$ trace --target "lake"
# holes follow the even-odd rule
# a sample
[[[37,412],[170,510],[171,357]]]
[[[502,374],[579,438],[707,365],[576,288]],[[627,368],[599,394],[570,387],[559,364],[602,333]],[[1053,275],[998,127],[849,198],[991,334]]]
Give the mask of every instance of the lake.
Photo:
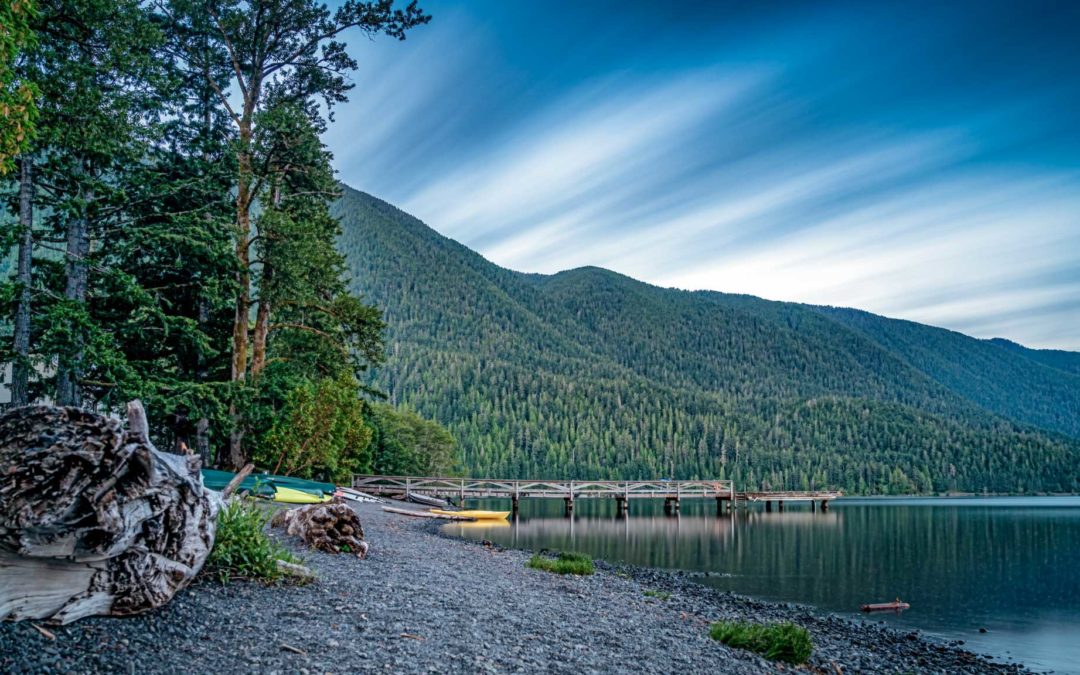
[[[616,517],[613,500],[577,500],[573,519],[564,518],[562,501],[524,500],[517,520],[499,525],[472,523],[446,525],[446,532],[475,539],[486,539],[513,548],[578,550],[606,560],[646,566],[708,572],[700,581],[726,590],[767,599],[803,603],[839,613],[857,615],[860,604],[902,599],[912,604],[908,612],[875,614],[872,619],[966,643],[964,647],[1005,662],[1018,661],[1035,670],[1080,673],[1080,497],[1006,497],[998,498],[845,498],[832,503],[828,512],[812,512],[807,505],[788,506],[786,512],[764,512],[761,505],[718,517],[712,500],[683,500],[681,516],[665,516],[661,501],[633,501],[629,518]],[[505,501],[481,501],[479,508],[509,508]]]

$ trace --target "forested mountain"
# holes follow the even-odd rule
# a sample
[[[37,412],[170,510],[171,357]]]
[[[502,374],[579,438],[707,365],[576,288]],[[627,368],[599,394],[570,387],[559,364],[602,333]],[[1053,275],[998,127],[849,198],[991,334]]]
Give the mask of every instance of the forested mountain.
[[[372,374],[372,385],[448,426],[461,444],[466,472],[487,476],[610,478],[667,477],[735,478],[740,485],[774,487],[840,487],[850,492],[1051,491],[1080,490],[1080,355],[1033,350],[1002,341],[982,341],[949,331],[851,310],[767,301],[748,296],[658,288],[603,269],[583,268],[552,275],[523,274],[500,268],[392,206],[348,187],[332,210],[342,221],[341,245],[357,292],[385,311],[388,362]]]

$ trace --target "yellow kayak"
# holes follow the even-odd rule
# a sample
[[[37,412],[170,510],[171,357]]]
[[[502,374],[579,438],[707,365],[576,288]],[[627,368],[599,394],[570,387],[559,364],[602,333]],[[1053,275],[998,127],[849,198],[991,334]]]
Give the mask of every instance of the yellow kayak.
[[[274,501],[283,503],[300,504],[309,504],[322,503],[328,501],[333,497],[326,495],[319,497],[307,492],[286,487],[276,486],[276,492],[274,497]]]
[[[511,512],[475,510],[450,511],[439,509],[430,509],[429,512],[444,515],[452,515],[473,518],[480,520],[504,520],[508,518]]]

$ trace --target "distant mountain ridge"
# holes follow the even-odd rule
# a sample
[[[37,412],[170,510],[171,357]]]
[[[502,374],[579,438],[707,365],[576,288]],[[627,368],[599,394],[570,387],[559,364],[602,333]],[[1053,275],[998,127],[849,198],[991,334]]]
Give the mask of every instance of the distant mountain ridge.
[[[333,210],[343,223],[341,245],[350,266],[355,289],[384,310],[388,324],[388,362],[374,373],[372,384],[448,426],[462,444],[467,473],[492,476],[611,478],[656,477],[731,477],[747,485],[840,487],[854,492],[945,491],[1077,491],[1080,484],[1080,354],[1026,348],[1004,340],[978,340],[954,332],[853,310],[768,301],[750,296],[658,288],[600,268],[587,267],[549,275],[519,273],[499,267],[391,205],[347,187]]]

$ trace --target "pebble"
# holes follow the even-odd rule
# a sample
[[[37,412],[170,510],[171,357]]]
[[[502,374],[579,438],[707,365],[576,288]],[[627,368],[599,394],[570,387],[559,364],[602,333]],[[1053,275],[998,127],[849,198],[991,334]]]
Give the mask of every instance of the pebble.
[[[50,643],[27,623],[0,623],[0,672],[118,672],[357,673],[374,672],[417,673],[539,673],[723,672],[738,675],[791,671],[749,652],[729,648],[708,638],[708,622],[724,619],[743,619],[761,622],[792,621],[809,629],[816,647],[809,668],[819,672],[845,672],[1028,673],[1018,664],[999,664],[922,635],[818,612],[803,606],[765,602],[713,589],[693,580],[694,575],[598,562],[595,576],[569,579],[524,567],[530,552],[490,547],[440,535],[437,524],[385,513],[376,505],[357,505],[372,550],[366,560],[301,550],[287,540],[319,577],[309,586],[270,586],[240,581],[224,586],[204,576],[158,611],[123,619],[96,617],[52,629],[57,640]],[[672,593],[666,602],[649,602],[645,589]],[[134,643],[138,648],[101,648],[104,634],[121,646]],[[305,655],[281,650],[282,643],[304,650]]]

